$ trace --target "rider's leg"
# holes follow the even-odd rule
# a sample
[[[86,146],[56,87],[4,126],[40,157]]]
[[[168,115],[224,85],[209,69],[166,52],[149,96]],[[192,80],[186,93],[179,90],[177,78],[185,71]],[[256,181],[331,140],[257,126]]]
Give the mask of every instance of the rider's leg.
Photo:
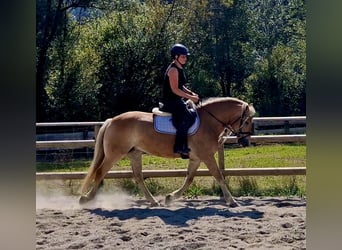
[[[176,135],[174,147],[174,152],[176,153],[185,154],[189,154],[187,153],[191,150],[188,148],[187,140],[187,136],[188,130],[191,126],[192,124],[191,118],[192,119],[191,113],[189,111],[186,104],[181,100],[175,100],[175,101],[164,104],[166,107],[168,111],[172,113],[172,118],[173,124],[175,127],[177,131],[176,130]]]
[[[187,130],[184,134],[184,131],[177,129],[176,137],[174,147],[174,152],[176,153],[187,154],[191,151],[190,150],[187,146]]]

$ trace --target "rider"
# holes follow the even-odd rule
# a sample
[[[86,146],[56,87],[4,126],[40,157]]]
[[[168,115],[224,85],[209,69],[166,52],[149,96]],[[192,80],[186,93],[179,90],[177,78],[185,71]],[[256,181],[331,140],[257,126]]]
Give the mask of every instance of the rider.
[[[163,106],[161,110],[172,113],[172,120],[176,130],[176,136],[174,148],[174,153],[179,153],[182,155],[188,155],[190,149],[188,148],[187,137],[188,130],[194,121],[194,117],[188,108],[185,102],[188,99],[192,100],[194,103],[198,103],[199,99],[198,95],[185,87],[187,81],[183,67],[187,60],[187,56],[190,55],[188,48],[181,44],[174,44],[171,50],[172,63],[168,67],[164,76],[163,95],[163,100],[162,98]]]

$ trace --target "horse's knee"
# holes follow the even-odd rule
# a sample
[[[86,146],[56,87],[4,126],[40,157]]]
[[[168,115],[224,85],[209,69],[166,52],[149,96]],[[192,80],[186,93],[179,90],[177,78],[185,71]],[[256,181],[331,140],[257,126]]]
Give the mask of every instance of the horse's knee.
[[[133,177],[136,183],[139,185],[141,184],[144,185],[144,179],[142,175],[135,175],[134,173]]]
[[[188,177],[188,182],[190,185],[193,181],[194,177],[192,176],[193,177]]]

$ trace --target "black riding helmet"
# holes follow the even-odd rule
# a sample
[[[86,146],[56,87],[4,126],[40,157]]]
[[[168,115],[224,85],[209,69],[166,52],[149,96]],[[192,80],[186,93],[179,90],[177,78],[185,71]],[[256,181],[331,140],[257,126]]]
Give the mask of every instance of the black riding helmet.
[[[184,55],[188,55],[186,56],[190,55],[189,51],[187,47],[181,44],[177,44],[173,45],[173,46],[171,50],[171,56],[173,60],[176,57],[174,56]]]

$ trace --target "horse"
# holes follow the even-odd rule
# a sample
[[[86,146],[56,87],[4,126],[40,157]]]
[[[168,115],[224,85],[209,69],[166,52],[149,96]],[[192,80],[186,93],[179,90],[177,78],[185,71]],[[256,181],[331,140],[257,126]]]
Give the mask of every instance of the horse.
[[[93,199],[100,185],[107,173],[113,166],[117,162],[124,157],[130,158],[133,176],[138,186],[144,193],[146,200],[150,202],[151,206],[162,206],[153,196],[145,185],[142,172],[142,154],[148,154],[168,158],[179,158],[181,154],[173,153],[173,147],[175,140],[175,135],[163,134],[156,131],[153,124],[153,113],[138,111],[129,111],[107,119],[105,121],[99,130],[96,140],[93,160],[81,186],[81,195],[78,200],[81,205]],[[169,194],[165,198],[165,204],[168,205],[174,200],[180,198],[192,182],[195,174],[201,162],[206,165],[211,175],[216,179],[222,191],[227,206],[234,207],[238,206],[238,204],[231,194],[216,161],[214,156],[222,139],[222,135],[228,133],[236,136],[239,144],[244,147],[250,145],[250,137],[252,129],[252,119],[255,114],[255,110],[253,105],[239,99],[230,97],[214,97],[201,101],[197,106],[197,113],[200,120],[200,124],[198,130],[192,135],[188,137],[188,145],[191,150],[188,156],[189,160],[187,170],[186,178],[181,188]]]

